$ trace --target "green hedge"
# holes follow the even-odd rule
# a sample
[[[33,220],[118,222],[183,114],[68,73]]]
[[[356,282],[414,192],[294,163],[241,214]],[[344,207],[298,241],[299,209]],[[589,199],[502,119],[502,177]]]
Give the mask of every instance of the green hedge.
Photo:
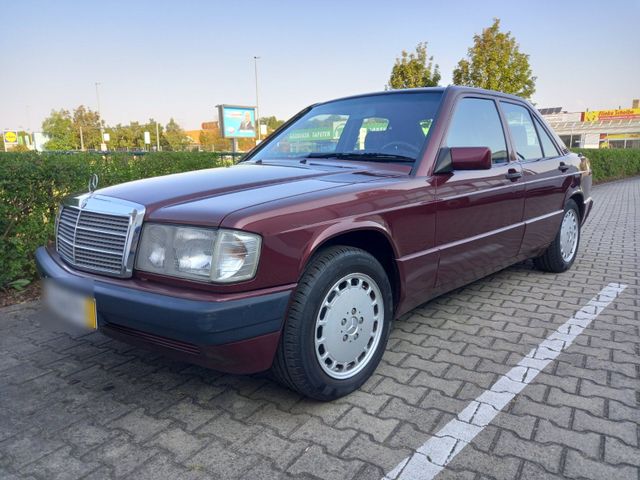
[[[57,206],[63,197],[73,193],[86,191],[89,178],[92,173],[99,174],[101,187],[137,179],[231,164],[230,156],[210,153],[170,152],[160,152],[141,155],[136,155],[121,153],[104,156],[99,154],[81,153],[66,154],[62,153],[0,153],[0,288],[5,288],[17,280],[34,278],[36,273],[32,254],[38,246],[46,243],[53,235],[53,223]],[[589,157],[596,183],[640,174],[640,149],[628,150],[575,150]]]
[[[5,288],[18,280],[34,278],[36,273],[32,256],[37,246],[45,244],[53,235],[55,212],[61,199],[70,194],[87,191],[91,173],[99,174],[99,188],[142,178],[220,166],[233,163],[230,156],[222,157],[218,154],[198,152],[159,152],[140,155],[118,153],[105,156],[99,154],[85,153],[66,154],[62,153],[0,153],[0,287]]]
[[[640,175],[640,149],[574,149],[573,151],[577,153],[581,153],[589,159],[593,172],[593,178],[595,183],[614,180],[636,175]]]

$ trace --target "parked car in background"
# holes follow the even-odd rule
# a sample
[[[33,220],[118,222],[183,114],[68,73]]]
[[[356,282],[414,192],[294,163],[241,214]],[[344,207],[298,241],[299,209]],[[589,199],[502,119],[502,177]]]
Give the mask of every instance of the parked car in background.
[[[393,319],[435,297],[530,257],[541,270],[559,273],[570,268],[577,255],[581,228],[591,209],[591,173],[588,159],[569,152],[529,103],[515,96],[472,88],[448,87],[383,92],[340,99],[311,106],[295,116],[235,166],[141,180],[70,197],[61,206],[56,223],[56,243],[36,250],[38,269],[48,280],[51,308],[84,325],[131,344],[154,348],[174,357],[231,373],[250,373],[271,369],[279,381],[304,395],[327,401],[357,390],[375,370],[385,349]]]

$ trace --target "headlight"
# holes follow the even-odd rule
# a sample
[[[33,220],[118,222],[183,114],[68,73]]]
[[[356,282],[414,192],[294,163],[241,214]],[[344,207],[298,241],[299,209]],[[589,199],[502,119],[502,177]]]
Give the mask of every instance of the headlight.
[[[236,282],[253,278],[256,272],[260,253],[261,236],[245,232],[221,229],[216,230],[212,229],[155,224],[144,224],[136,261],[136,268],[143,271],[165,275],[212,282],[225,283]]]

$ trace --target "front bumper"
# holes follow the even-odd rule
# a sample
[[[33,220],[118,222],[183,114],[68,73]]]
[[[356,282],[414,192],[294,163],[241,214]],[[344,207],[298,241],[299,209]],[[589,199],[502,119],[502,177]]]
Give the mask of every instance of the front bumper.
[[[159,351],[171,357],[230,373],[254,373],[268,369],[272,364],[292,290],[287,290],[231,299],[215,298],[211,300],[205,300],[181,297],[178,289],[171,295],[144,290],[123,285],[127,281],[120,281],[116,284],[71,270],[57,258],[57,254],[41,246],[36,252],[36,264],[40,275],[65,286],[92,295],[96,300],[99,330],[108,335],[134,345]]]

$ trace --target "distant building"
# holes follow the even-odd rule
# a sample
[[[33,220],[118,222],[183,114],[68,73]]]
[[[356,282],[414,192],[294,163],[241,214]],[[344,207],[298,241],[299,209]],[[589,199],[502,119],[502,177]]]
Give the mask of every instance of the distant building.
[[[541,114],[569,148],[640,148],[640,100],[634,98],[631,108],[625,109],[603,110],[596,111],[570,112],[563,111],[561,107],[539,109]]]
[[[201,129],[195,130],[189,130],[185,131],[185,135],[189,138],[193,146],[200,146],[201,140],[201,133],[205,133],[209,132],[215,136],[219,136],[219,129],[217,121],[211,121],[207,122],[201,122]]]

